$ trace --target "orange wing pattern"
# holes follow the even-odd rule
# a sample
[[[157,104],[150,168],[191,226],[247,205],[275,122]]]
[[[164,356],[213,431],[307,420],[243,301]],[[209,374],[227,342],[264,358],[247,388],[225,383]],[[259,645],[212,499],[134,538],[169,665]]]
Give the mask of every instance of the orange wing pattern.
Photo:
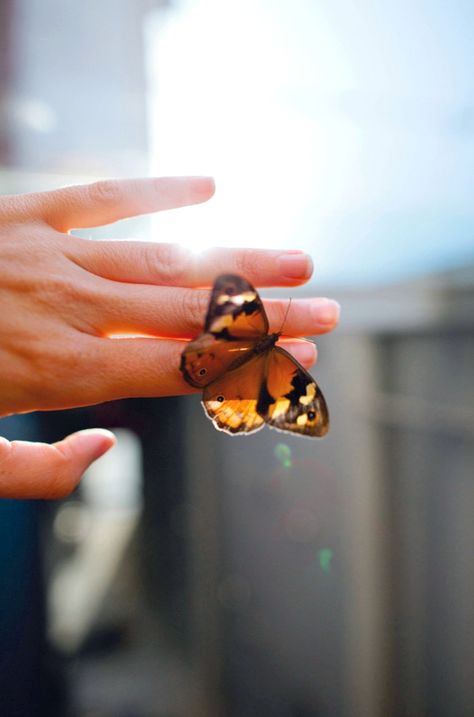
[[[286,431],[312,437],[322,437],[329,431],[329,416],[327,406],[323,395],[317,384],[307,371],[287,352],[279,347],[274,347],[268,359],[265,387],[261,392],[257,406],[257,410],[265,417],[265,421],[272,427],[282,431]]]
[[[263,427],[265,420],[257,411],[257,402],[263,380],[266,360],[265,354],[253,358],[240,367],[227,373],[204,389],[202,403],[206,413],[218,429],[233,434],[246,434],[254,432]]]
[[[205,332],[209,332],[220,338],[230,339],[235,338],[247,338],[252,337],[256,339],[268,333],[268,322],[262,302],[257,292],[252,285],[240,276],[232,275],[222,275],[217,278],[213,288],[205,324]]]
[[[279,334],[268,334],[268,321],[260,298],[256,290],[244,278],[233,275],[222,275],[215,281],[205,322],[205,332],[187,345],[182,355],[180,368],[185,379],[192,385],[203,389],[203,408],[217,429],[235,435],[245,435],[259,430],[265,423],[278,430],[309,437],[322,437],[329,431],[328,410],[323,395],[314,379],[289,353],[275,345]]]
[[[205,333],[193,341],[188,343],[182,354],[180,368],[186,380],[192,385],[199,388],[203,388],[230,369],[242,363],[253,349],[256,341],[248,340],[242,341],[219,339],[210,333]]]
[[[262,427],[264,423],[281,431],[312,437],[322,437],[328,432],[329,426],[328,410],[322,393],[314,380],[286,351],[277,347],[272,347],[262,354],[253,357],[239,368],[229,371],[209,385],[203,392],[203,405],[206,412],[218,429],[234,434],[254,432]]]

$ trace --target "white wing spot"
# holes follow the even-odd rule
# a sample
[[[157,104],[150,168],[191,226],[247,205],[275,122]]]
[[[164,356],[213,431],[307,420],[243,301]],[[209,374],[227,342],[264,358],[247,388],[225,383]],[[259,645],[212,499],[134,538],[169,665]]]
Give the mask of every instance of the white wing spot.
[[[316,394],[316,383],[308,383],[306,387],[306,394],[299,397],[299,402],[304,405],[307,405],[313,402]]]
[[[257,296],[256,292],[247,291],[240,294],[232,295],[226,294],[224,293],[217,297],[216,301],[217,305],[223,305],[229,302],[237,306],[241,306],[245,303],[251,302],[255,300]]]

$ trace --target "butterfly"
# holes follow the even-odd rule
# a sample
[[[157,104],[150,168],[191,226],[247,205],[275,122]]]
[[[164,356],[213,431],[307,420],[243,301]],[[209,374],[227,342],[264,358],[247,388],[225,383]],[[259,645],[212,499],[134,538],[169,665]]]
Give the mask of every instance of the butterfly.
[[[182,354],[180,369],[186,381],[193,386],[203,389],[202,404],[205,412],[217,429],[234,435],[255,433],[266,424],[278,430],[310,437],[323,437],[329,430],[329,414],[324,397],[316,382],[298,361],[276,343],[282,332],[268,334],[269,325],[263,304],[256,289],[240,275],[224,274],[218,277],[213,286],[203,332],[199,337],[188,343]]]

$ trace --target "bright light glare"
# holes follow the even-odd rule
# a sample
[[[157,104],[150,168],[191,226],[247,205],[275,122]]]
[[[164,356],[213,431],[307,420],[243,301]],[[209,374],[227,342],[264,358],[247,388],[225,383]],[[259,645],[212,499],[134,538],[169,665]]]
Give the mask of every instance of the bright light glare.
[[[242,2],[237,4],[215,0],[197,0],[168,11],[165,17],[162,10],[148,26],[148,39],[151,95],[150,120],[152,131],[152,171],[157,174],[212,174],[217,180],[217,193],[209,204],[160,215],[156,218],[155,236],[167,241],[176,241],[197,252],[212,245],[276,247],[295,246],[293,235],[305,197],[300,189],[313,183],[313,158],[316,151],[316,135],[313,123],[302,113],[295,112],[281,98],[281,87],[291,79],[291,64],[282,49],[277,27],[272,25],[266,13],[259,17],[258,3]]]
[[[371,0],[317,3],[312,0],[183,0],[157,9],[146,25],[149,77],[149,117],[153,174],[211,174],[216,178],[217,194],[209,203],[156,216],[153,239],[178,242],[197,252],[212,245],[299,248],[312,253],[319,281],[355,284],[392,280],[450,265],[472,256],[472,172],[474,153],[472,138],[472,75],[471,8],[468,3],[462,12],[453,12],[450,3],[375,3]]]

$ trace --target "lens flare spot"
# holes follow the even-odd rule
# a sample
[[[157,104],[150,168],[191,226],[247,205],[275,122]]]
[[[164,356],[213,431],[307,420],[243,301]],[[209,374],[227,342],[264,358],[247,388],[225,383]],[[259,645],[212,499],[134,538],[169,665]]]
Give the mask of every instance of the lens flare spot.
[[[320,566],[325,573],[329,573],[331,569],[331,563],[333,556],[333,551],[329,548],[323,548],[318,551],[318,558]]]
[[[292,467],[292,453],[291,448],[287,445],[283,443],[278,443],[275,447],[274,454],[279,463],[285,468],[288,469]]]

